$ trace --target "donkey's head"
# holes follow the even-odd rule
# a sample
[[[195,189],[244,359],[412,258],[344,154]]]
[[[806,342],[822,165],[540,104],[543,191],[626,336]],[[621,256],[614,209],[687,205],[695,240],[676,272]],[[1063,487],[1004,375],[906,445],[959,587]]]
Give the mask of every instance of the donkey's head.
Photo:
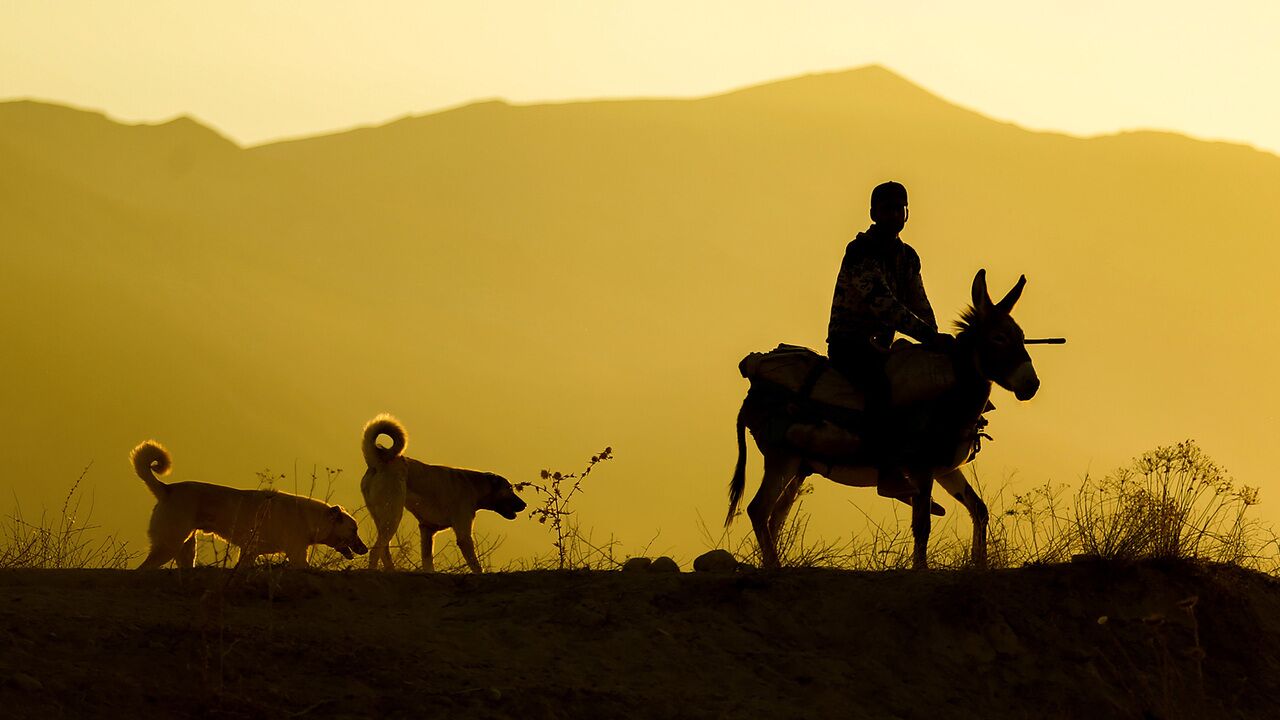
[[[1027,280],[1022,275],[1016,285],[998,302],[993,303],[986,287],[985,270],[979,270],[974,279],[972,287],[972,306],[963,313],[957,326],[966,345],[973,348],[978,370],[983,376],[1010,391],[1021,401],[1029,400],[1036,394],[1040,383],[1025,346],[1025,334],[1009,314],[1021,294]]]

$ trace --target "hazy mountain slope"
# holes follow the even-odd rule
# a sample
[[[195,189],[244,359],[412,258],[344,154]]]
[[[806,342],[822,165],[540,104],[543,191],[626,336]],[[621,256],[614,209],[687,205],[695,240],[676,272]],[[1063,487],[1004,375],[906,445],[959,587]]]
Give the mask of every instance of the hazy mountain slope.
[[[898,177],[912,193],[912,217],[904,236],[919,249],[938,317],[954,318],[977,268],[988,267],[995,293],[1025,272],[1031,280],[1017,315],[1030,334],[1067,334],[1071,345],[1034,350],[1045,388],[1028,406],[1002,395],[982,463],[989,483],[1016,467],[1022,481],[1070,480],[1087,470],[1101,471],[1152,445],[1191,435],[1249,484],[1265,484],[1263,448],[1275,432],[1280,385],[1258,362],[1280,348],[1272,310],[1280,157],[1153,132],[1085,139],[1023,131],[946,103],[878,67],[773,83],[696,101],[650,100],[519,106],[488,102],[362,130],[241,150],[189,122],[125,128],[85,113],[27,103],[0,104],[0,152],[5,154],[0,230],[16,239],[25,285],[7,288],[5,327],[17,328],[4,367],[22,379],[0,429],[19,440],[2,460],[19,474],[61,479],[92,457],[104,468],[100,483],[130,483],[123,455],[134,442],[153,435],[175,446],[178,474],[248,484],[255,469],[321,462],[360,475],[356,433],[369,415],[389,409],[410,423],[411,451],[437,461],[487,467],[524,480],[547,464],[568,469],[608,443],[620,452],[584,501],[582,521],[641,543],[662,527],[662,541],[692,551],[694,512],[717,518],[733,453],[732,423],[744,386],[735,365],[746,352],[786,341],[822,346],[833,280],[845,242],[866,224],[866,195],[877,181]],[[48,434],[28,419],[80,415],[53,467],[16,450]],[[846,499],[876,501],[851,491],[821,489],[823,532],[848,527]],[[149,499],[132,486],[109,506],[126,528],[140,527]],[[23,300],[43,291],[49,299],[40,312]],[[83,398],[100,397],[101,411],[83,413]],[[144,402],[137,393],[146,384],[163,386]],[[341,498],[356,498],[351,476]]]

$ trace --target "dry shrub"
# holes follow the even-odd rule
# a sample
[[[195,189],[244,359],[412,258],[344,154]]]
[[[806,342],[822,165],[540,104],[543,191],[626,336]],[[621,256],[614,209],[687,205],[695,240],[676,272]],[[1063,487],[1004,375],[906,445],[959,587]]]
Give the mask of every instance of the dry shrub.
[[[1007,484],[996,492],[989,503],[990,517],[988,532],[988,561],[991,568],[1017,567],[1025,565],[1058,563],[1068,561],[1074,552],[1074,531],[1062,497],[1068,490],[1066,485],[1047,482],[1022,493],[1007,492]],[[975,488],[982,495],[975,473]]]
[[[1183,558],[1231,564],[1271,572],[1280,567],[1280,550],[1274,530],[1249,514],[1260,500],[1258,487],[1240,486],[1191,439],[1173,445],[1156,447],[1099,479],[1086,475],[1067,503],[1063,499],[1069,487],[1046,483],[1021,494],[1012,494],[1012,503],[1006,503],[1003,489],[994,497],[989,532],[990,567],[1016,567],[1031,564],[1067,562],[1077,556],[1126,561],[1147,558]]]
[[[592,562],[607,557],[610,563],[614,562],[612,552],[614,545],[612,540],[599,548],[580,532],[580,526],[576,520],[570,521],[572,500],[583,491],[582,484],[597,465],[613,458],[611,447],[607,447],[600,453],[592,456],[584,470],[579,473],[565,473],[543,469],[540,474],[541,482],[521,482],[514,485],[514,490],[519,492],[525,489],[533,489],[542,497],[542,504],[530,510],[529,517],[537,519],[540,524],[547,525],[555,537],[552,542],[557,569],[589,568]]]
[[[1260,499],[1258,487],[1236,487],[1234,480],[1191,440],[1174,445],[1155,448],[1097,482],[1087,477],[1076,497],[1075,514],[1080,553],[1115,559],[1158,558],[1192,558],[1250,566],[1264,558],[1262,538],[1266,528],[1247,513]]]
[[[74,482],[64,499],[60,512],[52,519],[43,509],[38,520],[30,521],[25,518],[19,504],[15,501],[15,510],[0,522],[0,568],[40,568],[44,569],[97,568],[123,569],[129,566],[136,553],[128,551],[126,542],[121,540],[113,533],[99,540],[92,537],[99,526],[91,524],[93,505],[91,497],[88,508],[81,510],[84,498],[82,484],[93,463],[89,463]]]

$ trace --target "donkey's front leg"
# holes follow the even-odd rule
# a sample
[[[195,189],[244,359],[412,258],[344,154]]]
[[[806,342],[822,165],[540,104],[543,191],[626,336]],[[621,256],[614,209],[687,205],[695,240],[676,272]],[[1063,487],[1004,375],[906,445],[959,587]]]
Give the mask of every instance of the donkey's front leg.
[[[973,524],[972,559],[974,566],[981,570],[987,568],[987,541],[989,517],[988,508],[965,477],[963,471],[958,468],[937,476],[937,482],[951,495],[965,506],[969,513]]]
[[[931,472],[924,470],[923,472],[913,471],[910,475],[918,489],[912,503],[912,530],[914,543],[913,552],[913,569],[927,569],[928,565],[927,554],[927,549],[931,526],[931,515],[930,510],[933,485],[934,481]]]

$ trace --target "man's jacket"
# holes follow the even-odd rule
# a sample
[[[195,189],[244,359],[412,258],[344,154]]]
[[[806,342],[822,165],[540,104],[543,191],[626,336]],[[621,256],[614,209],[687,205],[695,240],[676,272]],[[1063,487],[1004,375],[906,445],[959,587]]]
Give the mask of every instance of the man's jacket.
[[[848,244],[836,282],[828,334],[828,343],[847,341],[870,341],[874,345],[887,350],[896,331],[923,341],[936,333],[937,324],[922,282],[920,258],[913,249],[897,237],[887,237],[864,231]]]

